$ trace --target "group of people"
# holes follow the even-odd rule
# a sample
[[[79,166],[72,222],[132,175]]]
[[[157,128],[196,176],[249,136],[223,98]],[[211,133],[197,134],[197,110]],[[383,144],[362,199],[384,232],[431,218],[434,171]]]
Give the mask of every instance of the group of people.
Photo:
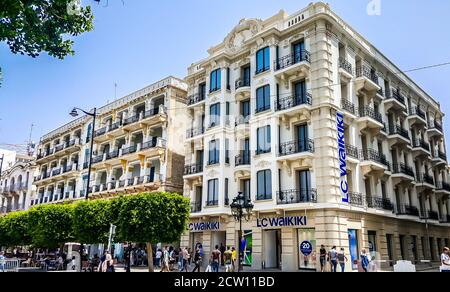
[[[329,264],[331,272],[338,272],[338,265],[340,268],[341,272],[345,272],[346,266],[348,259],[344,248],[342,248],[338,251],[336,246],[333,246],[332,249],[327,252],[324,245],[321,245],[320,252],[320,258],[321,272],[326,272],[327,263]],[[361,266],[364,272],[376,272],[376,266],[373,260],[375,260],[367,252],[364,248],[361,252],[360,257]]]
[[[203,264],[204,255],[202,246],[199,242],[193,250],[187,247],[176,249],[171,246],[170,247],[166,246],[162,249],[158,249],[155,254],[155,266],[161,269],[161,272],[168,272],[176,270],[183,272],[201,272],[201,268]],[[217,244],[211,253],[208,267],[206,268],[205,272],[219,272],[220,266],[224,267],[226,272],[231,272],[235,271],[237,258],[237,250],[233,247],[226,247],[221,243],[220,248]],[[192,269],[192,263],[194,266]]]

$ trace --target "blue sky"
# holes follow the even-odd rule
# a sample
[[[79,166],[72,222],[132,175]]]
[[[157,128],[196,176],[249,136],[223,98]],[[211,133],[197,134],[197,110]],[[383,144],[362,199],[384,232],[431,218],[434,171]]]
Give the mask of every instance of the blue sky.
[[[32,139],[38,141],[40,136],[69,121],[68,113],[74,105],[89,109],[114,99],[114,82],[118,83],[117,96],[121,97],[169,75],[184,77],[190,64],[206,56],[207,49],[223,40],[230,30],[243,18],[268,18],[282,9],[292,13],[307,6],[312,1],[272,0],[233,0],[221,1],[199,0],[166,0],[162,1],[132,0],[110,0],[107,8],[96,4],[91,0],[83,0],[83,4],[92,4],[95,17],[95,30],[75,39],[75,56],[69,56],[63,61],[51,58],[44,54],[35,59],[24,56],[13,55],[4,44],[0,44],[0,62],[4,75],[3,85],[0,89],[0,143],[21,144],[28,139],[30,124],[36,124]],[[365,11],[370,0],[330,0],[331,7],[345,20],[363,35],[403,70],[450,61],[450,38],[448,34],[450,0],[430,0],[426,1],[410,0],[381,0],[381,16],[369,16]],[[440,103],[444,112],[450,112],[449,86],[450,82],[450,66],[410,73],[411,77]],[[450,125],[447,116],[444,125]]]

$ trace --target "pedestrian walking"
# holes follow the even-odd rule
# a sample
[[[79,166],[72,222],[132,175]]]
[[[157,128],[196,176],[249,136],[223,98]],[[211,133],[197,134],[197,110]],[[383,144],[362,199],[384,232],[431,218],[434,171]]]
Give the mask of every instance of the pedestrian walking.
[[[115,272],[114,266],[114,262],[112,258],[111,254],[107,253],[106,255],[106,259],[105,260],[102,264],[102,272]]]
[[[156,262],[156,266],[159,268],[161,268],[161,263],[162,253],[161,249],[158,249],[155,254]]]
[[[192,252],[191,248],[188,248],[188,264],[190,268],[192,261]]]
[[[210,265],[211,263],[212,272],[219,272],[219,268],[221,261],[221,253],[217,244],[211,254],[211,258]]]
[[[188,264],[190,255],[188,251],[188,249],[187,247],[183,249],[182,254],[182,267],[181,271],[189,272],[188,271]]]
[[[331,268],[331,272],[337,272],[337,253],[336,246],[333,246],[331,250],[329,251],[328,256],[330,263]]]
[[[441,266],[440,271],[443,272],[450,273],[450,261],[449,248],[447,247],[445,247],[441,256]]]
[[[326,262],[327,253],[324,245],[321,245],[320,252],[320,258],[321,272],[325,272],[325,268]]]
[[[161,272],[170,272],[169,263],[169,258],[170,258],[169,254],[169,250],[167,246],[165,248],[164,246],[163,252],[162,263],[162,267]]]
[[[200,268],[202,263],[202,260],[200,248],[198,247],[195,252],[194,257],[194,262],[195,266],[192,272],[197,272],[195,271],[201,272]]]
[[[221,252],[221,266],[222,266],[226,265],[224,263],[224,254],[226,250],[226,248],[223,244],[222,242],[220,245],[219,251]]]
[[[236,247],[232,247],[232,268],[234,273],[236,265],[237,257],[237,252],[235,248]]]
[[[232,266],[233,259],[233,255],[231,250],[229,246],[228,246],[226,251],[225,251],[223,256],[224,260],[224,264],[226,269],[226,272],[233,272],[233,264]]]
[[[0,252],[0,270],[3,272],[5,272],[5,269],[6,259],[3,252]]]
[[[337,259],[339,264],[341,268],[341,272],[345,272],[345,269],[346,263],[348,260],[345,254],[345,249],[343,248],[342,247],[340,251],[337,255]]]
[[[367,254],[365,249],[363,249],[360,256],[361,260],[361,265],[364,272],[368,272],[369,262],[369,255]]]

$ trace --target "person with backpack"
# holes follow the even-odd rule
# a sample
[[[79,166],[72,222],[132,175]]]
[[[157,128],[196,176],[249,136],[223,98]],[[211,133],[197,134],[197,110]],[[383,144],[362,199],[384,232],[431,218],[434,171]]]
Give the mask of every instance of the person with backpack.
[[[219,272],[219,268],[221,260],[221,253],[218,245],[216,245],[214,250],[212,251],[211,256],[211,264],[212,272]]]
[[[333,246],[331,250],[329,251],[328,256],[330,262],[331,268],[331,272],[337,272],[337,253],[336,246]]]
[[[341,268],[341,272],[345,272],[345,269],[346,263],[348,260],[345,254],[345,252],[344,248],[341,248],[340,252],[337,255],[337,259],[339,264]]]

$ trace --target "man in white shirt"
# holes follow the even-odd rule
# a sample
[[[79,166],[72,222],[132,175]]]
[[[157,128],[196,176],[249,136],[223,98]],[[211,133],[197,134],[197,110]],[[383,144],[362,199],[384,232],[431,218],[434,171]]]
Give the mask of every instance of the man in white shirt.
[[[449,248],[447,247],[445,247],[441,256],[441,272],[450,272],[450,261]]]

